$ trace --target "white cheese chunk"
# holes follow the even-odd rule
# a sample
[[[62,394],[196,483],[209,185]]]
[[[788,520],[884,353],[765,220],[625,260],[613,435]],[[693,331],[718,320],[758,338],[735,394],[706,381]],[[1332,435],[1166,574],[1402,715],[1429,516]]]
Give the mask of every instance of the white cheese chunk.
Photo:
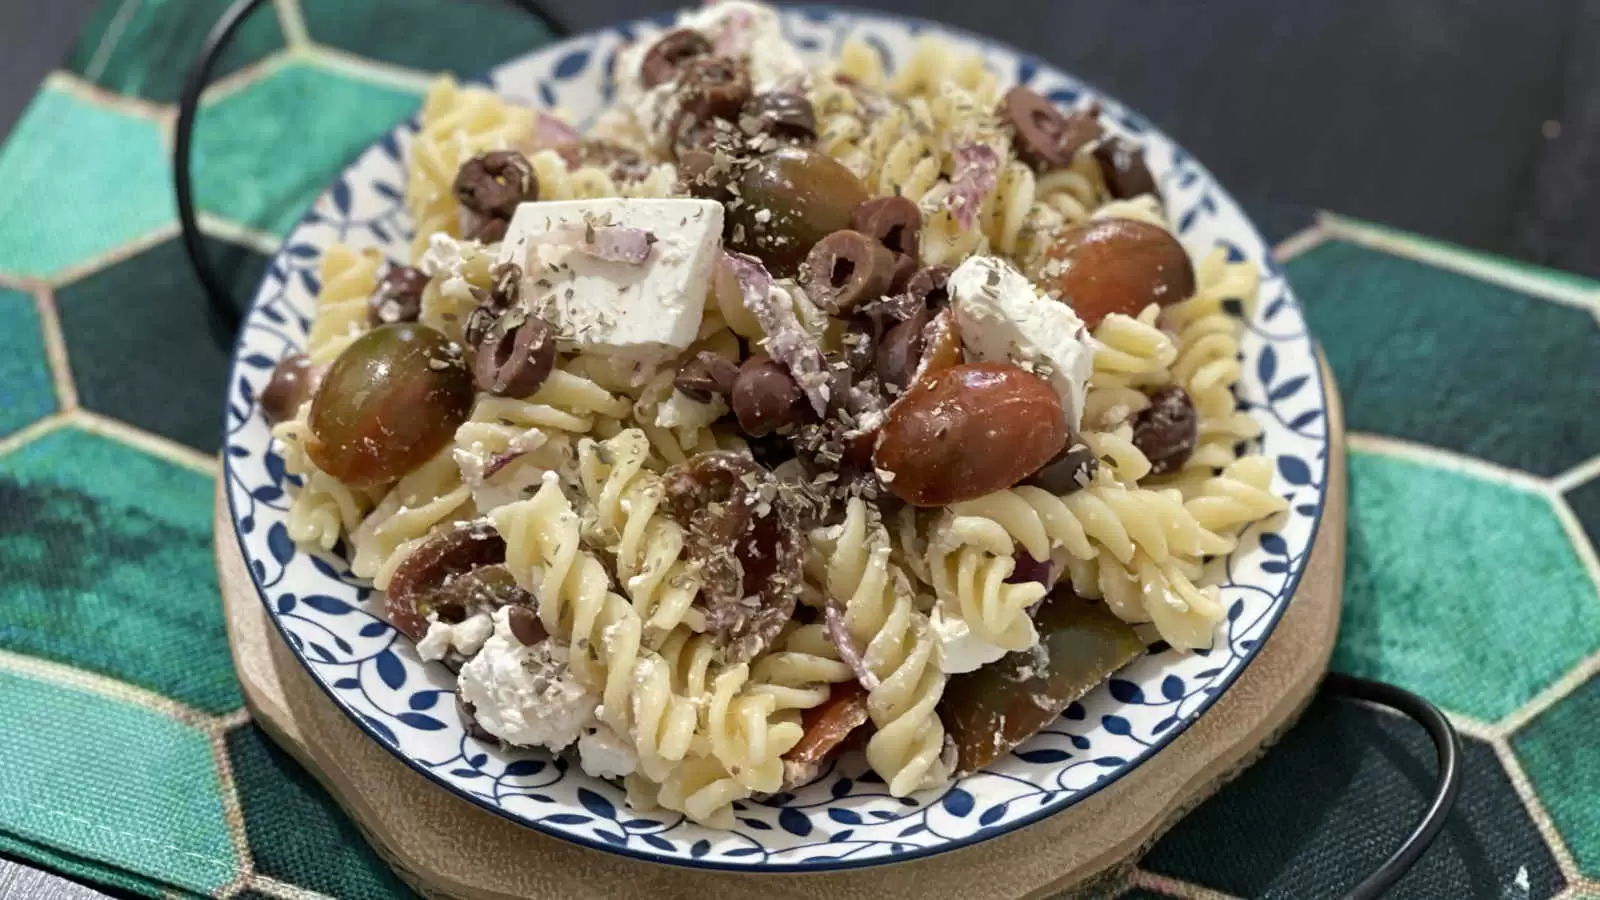
[[[633,199],[607,198],[590,200],[521,203],[511,222],[501,249],[500,261],[523,266],[522,303],[557,327],[561,349],[655,361],[679,353],[696,340],[714,264],[721,247],[723,208],[715,201],[688,199]],[[655,240],[641,264],[603,259],[582,250],[582,236],[571,237],[572,229],[619,227],[644,230]]]
[[[810,87],[810,70],[798,50],[784,37],[777,11],[769,5],[741,0],[724,0],[687,13],[679,23],[684,27],[692,28],[707,36],[717,53],[740,59],[748,66],[753,92],[790,91],[804,94]]]
[[[452,650],[464,656],[471,657],[479,651],[493,630],[493,621],[487,613],[477,613],[455,624],[439,621],[436,614],[430,613],[428,617],[429,626],[425,635],[416,645],[419,656],[426,661],[436,661],[442,659]]]
[[[594,777],[611,778],[620,778],[633,773],[638,765],[638,756],[632,743],[606,725],[600,724],[584,734],[578,740],[579,761],[584,772]]]
[[[1026,277],[1002,259],[976,255],[963,262],[950,276],[948,288],[965,348],[980,361],[1012,362],[1045,379],[1059,396],[1069,430],[1076,434],[1080,425],[1088,381],[1093,369],[1093,344],[1085,325],[1068,305],[1040,294]]]
[[[462,698],[473,706],[476,719],[484,729],[512,745],[561,750],[577,741],[593,722],[599,698],[582,687],[572,675],[567,664],[568,650],[547,639],[532,646],[524,646],[511,631],[508,606],[494,612],[494,632],[459,672],[458,687]]]
[[[937,642],[940,670],[948,674],[967,673],[998,660],[1010,651],[985,641],[973,634],[968,624],[958,616],[946,615],[944,601],[940,601],[933,610],[929,619],[931,630]]]
[[[660,404],[656,412],[655,423],[658,427],[699,429],[707,427],[718,420],[730,410],[726,402],[720,395],[712,395],[709,402],[700,402],[674,389],[669,397]]]
[[[812,82],[811,72],[799,50],[784,37],[779,16],[771,6],[740,0],[729,0],[681,12],[674,27],[697,30],[712,44],[715,53],[742,61],[746,66],[754,93],[785,91],[806,94]],[[627,110],[649,137],[656,152],[668,153],[671,143],[671,123],[677,119],[680,108],[676,80],[669,80],[647,89],[642,80],[642,63],[650,48],[665,34],[666,30],[642,34],[639,39],[617,51],[614,69],[614,85],[618,108]]]

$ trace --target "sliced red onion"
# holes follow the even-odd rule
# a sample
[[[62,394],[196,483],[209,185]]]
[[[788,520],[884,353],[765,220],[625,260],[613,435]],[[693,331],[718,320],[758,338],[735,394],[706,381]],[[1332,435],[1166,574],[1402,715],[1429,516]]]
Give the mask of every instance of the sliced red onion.
[[[602,260],[637,265],[645,262],[656,239],[653,233],[637,227],[611,224],[599,225],[568,222],[554,227],[550,231],[530,240],[535,243],[546,243],[569,247]]]
[[[1036,582],[1048,588],[1051,584],[1051,574],[1052,564],[1048,559],[1043,561],[1036,560],[1024,550],[1016,550],[1014,557],[1014,566],[1013,573],[1005,579],[1006,583],[1017,583]]]
[[[984,197],[997,188],[999,159],[994,149],[985,144],[973,142],[958,146],[953,153],[954,160],[950,191],[946,198],[946,205],[963,229],[972,228]]]
[[[879,680],[866,666],[849,633],[844,621],[844,611],[842,603],[830,597],[824,611],[825,627],[826,632],[838,651],[841,661],[845,662],[856,675],[860,684],[869,691],[875,690],[879,685]]]
[[[580,143],[582,139],[581,133],[560,118],[547,112],[541,111],[536,113],[532,134],[532,150],[553,149]]]
[[[820,346],[802,326],[789,303],[775,300],[776,283],[763,264],[752,256],[724,251],[724,259],[735,273],[746,307],[756,319],[766,335],[762,343],[769,354],[788,369],[806,396],[814,412],[820,417],[826,417],[834,380]]]

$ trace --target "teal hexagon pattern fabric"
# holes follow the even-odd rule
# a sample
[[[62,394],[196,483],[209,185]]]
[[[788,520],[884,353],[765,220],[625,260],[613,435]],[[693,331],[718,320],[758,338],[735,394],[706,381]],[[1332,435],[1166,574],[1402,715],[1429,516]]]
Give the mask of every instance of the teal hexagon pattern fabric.
[[[41,89],[0,152],[0,208],[0,241],[0,852],[118,894],[384,898],[409,894],[315,780],[248,720],[232,670],[209,557],[211,485],[229,343],[206,310],[177,238],[168,153],[180,69],[224,5],[223,0],[108,0],[92,14],[80,44]],[[1351,434],[1346,608],[1333,666],[1418,690],[1446,708],[1467,736],[1463,797],[1436,845],[1390,897],[1600,898],[1600,563],[1600,284],[1498,260],[1379,227],[1326,215],[1283,262],[1343,390]],[[349,156],[416,108],[430,68],[468,74],[550,39],[543,25],[498,0],[272,0],[243,31],[203,102],[194,166],[208,254],[240,298],[247,296],[282,234]],[[1417,728],[1366,707],[1322,698],[1266,758],[1179,823],[1110,893],[1130,898],[1316,897],[1335,894],[1384,856],[1419,814],[1432,778],[1432,751]]]

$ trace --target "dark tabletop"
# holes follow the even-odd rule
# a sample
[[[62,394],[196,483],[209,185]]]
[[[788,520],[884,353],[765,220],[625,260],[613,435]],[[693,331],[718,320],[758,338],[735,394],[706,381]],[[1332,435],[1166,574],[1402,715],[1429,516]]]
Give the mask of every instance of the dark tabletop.
[[[1046,0],[862,0],[858,5],[933,18],[1002,39],[1096,83],[1144,113],[1195,153],[1233,190],[1273,241],[1307,225],[1313,209],[1329,209],[1590,276],[1600,271],[1600,127],[1600,0],[1403,0],[1317,0],[1290,4],[1274,0],[1170,0],[1053,2]],[[9,127],[44,73],[61,58],[93,0],[0,0],[0,137]],[[550,11],[572,30],[583,30],[678,5],[658,0],[545,0]]]

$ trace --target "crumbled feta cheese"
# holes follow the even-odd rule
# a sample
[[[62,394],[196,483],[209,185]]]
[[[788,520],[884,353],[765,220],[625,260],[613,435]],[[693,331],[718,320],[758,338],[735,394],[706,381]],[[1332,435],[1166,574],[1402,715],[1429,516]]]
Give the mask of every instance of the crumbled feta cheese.
[[[1076,434],[1080,426],[1085,395],[1093,363],[1093,341],[1084,325],[1067,304],[1040,295],[1029,280],[1002,259],[974,255],[953,271],[947,284],[964,346],[981,361],[1012,362],[1047,380],[1060,398],[1069,430]]]
[[[688,199],[603,199],[522,203],[511,221],[500,252],[500,262],[515,262],[523,267],[522,303],[557,327],[559,345],[563,350],[655,360],[682,352],[697,337],[714,264],[719,253],[724,210],[716,201]],[[579,249],[572,241],[547,239],[552,231],[571,232],[571,226],[591,227],[597,222],[640,229],[655,237],[648,256],[642,264],[602,259]]]
[[[724,399],[718,395],[713,395],[709,402],[702,403],[675,389],[668,398],[658,406],[655,418],[656,426],[664,428],[685,427],[695,429],[707,427],[727,413],[730,409]]]
[[[532,646],[524,646],[511,632],[508,606],[494,612],[494,632],[459,672],[458,688],[463,699],[472,705],[479,725],[509,744],[558,751],[576,742],[593,722],[599,698],[585,690],[572,675],[567,664],[568,650],[548,639]]]
[[[476,613],[455,624],[440,621],[435,613],[430,613],[427,619],[429,626],[425,635],[416,645],[418,653],[423,660],[434,661],[442,659],[452,650],[464,656],[471,657],[479,651],[493,631],[493,621],[487,613]]]
[[[578,741],[579,761],[584,772],[594,777],[611,778],[620,778],[633,773],[638,765],[638,758],[632,743],[604,724],[599,724],[594,729],[583,734]]]
[[[753,92],[791,91],[805,94],[811,87],[811,72],[800,52],[784,38],[777,11],[763,4],[731,0],[681,13],[674,28],[689,28],[701,32],[713,45],[716,54],[735,58],[747,64]],[[642,62],[651,47],[665,31],[642,34],[637,40],[617,52],[614,68],[614,87],[618,107],[627,110],[647,134],[658,154],[670,151],[672,123],[677,117],[680,105],[675,81],[668,81],[646,89],[642,79]]]
[[[944,600],[935,605],[929,619],[930,627],[938,645],[940,670],[948,674],[971,672],[1006,655],[1010,651],[976,637],[966,622],[958,616],[946,614]]]
[[[753,92],[760,93],[782,90],[805,93],[810,87],[810,71],[800,53],[783,35],[778,12],[768,5],[742,0],[727,0],[686,13],[679,25],[700,31],[711,41],[717,53],[737,58],[747,63]]]
[[[432,279],[442,275],[446,276],[439,283],[439,292],[446,298],[468,303],[476,303],[471,290],[472,286],[465,276],[466,255],[463,251],[463,243],[443,232],[437,232],[429,237],[429,246],[419,260],[418,267]]]

